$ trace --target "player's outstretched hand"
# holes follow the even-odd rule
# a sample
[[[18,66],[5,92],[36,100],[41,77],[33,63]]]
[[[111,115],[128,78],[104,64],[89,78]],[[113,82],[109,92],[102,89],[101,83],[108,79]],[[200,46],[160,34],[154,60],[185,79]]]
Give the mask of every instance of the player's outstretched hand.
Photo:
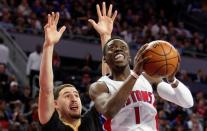
[[[144,58],[142,57],[144,53],[146,48],[147,48],[148,44],[146,44],[142,46],[137,53],[134,59],[134,67],[133,71],[137,73],[139,76],[143,71],[143,67],[144,63],[150,59],[150,57],[146,57]]]
[[[94,29],[98,32],[100,36],[105,35],[111,35],[113,28],[113,24],[115,19],[117,15],[117,11],[114,12],[112,16],[112,4],[110,4],[108,11],[107,13],[106,10],[106,5],[104,1],[102,4],[102,10],[101,12],[100,7],[97,3],[96,7],[98,18],[98,22],[97,24],[94,20],[90,19],[88,20],[92,25]]]
[[[66,28],[65,26],[62,26],[58,32],[57,27],[57,26],[59,19],[59,15],[58,11],[57,13],[52,12],[52,14],[48,14],[48,19],[47,23],[44,27],[45,37],[45,44],[48,45],[53,45],[57,43],[60,39],[62,35]]]

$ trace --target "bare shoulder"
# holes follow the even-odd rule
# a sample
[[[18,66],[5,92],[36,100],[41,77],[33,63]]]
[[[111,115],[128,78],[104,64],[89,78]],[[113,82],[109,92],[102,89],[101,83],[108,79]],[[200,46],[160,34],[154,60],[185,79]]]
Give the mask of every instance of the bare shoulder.
[[[96,97],[103,93],[108,93],[109,91],[105,83],[103,82],[98,81],[93,83],[90,85],[89,92],[89,94],[92,100],[96,99]]]

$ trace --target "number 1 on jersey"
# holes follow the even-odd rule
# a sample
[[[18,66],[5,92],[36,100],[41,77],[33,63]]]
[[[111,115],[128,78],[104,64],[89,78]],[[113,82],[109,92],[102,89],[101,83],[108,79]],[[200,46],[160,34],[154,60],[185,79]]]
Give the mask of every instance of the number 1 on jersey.
[[[140,124],[140,116],[139,107],[134,107],[135,111],[135,114],[136,124]]]

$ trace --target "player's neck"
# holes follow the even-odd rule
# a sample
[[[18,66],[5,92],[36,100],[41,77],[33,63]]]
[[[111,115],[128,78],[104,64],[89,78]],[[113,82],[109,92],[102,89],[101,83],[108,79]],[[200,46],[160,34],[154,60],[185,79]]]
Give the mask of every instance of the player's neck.
[[[116,71],[117,70],[112,70],[112,79],[118,81],[123,81],[129,76],[130,72],[130,68],[131,67],[127,66],[122,70]]]
[[[73,128],[78,128],[80,124],[81,119],[80,118],[78,119],[74,119],[70,118],[72,119],[63,118],[61,119],[64,124],[67,125],[68,125]]]
[[[64,114],[60,113],[61,112],[57,110],[57,111],[59,115],[60,120],[66,125],[67,125],[73,128],[74,130],[74,128],[78,128],[80,124],[81,120],[81,118],[73,118],[70,116],[68,116],[63,113]]]

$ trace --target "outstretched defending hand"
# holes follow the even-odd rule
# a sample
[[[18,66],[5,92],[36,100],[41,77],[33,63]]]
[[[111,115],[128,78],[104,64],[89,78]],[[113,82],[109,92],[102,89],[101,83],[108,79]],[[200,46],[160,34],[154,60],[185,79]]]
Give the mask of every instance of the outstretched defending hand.
[[[114,12],[112,16],[112,4],[110,4],[107,14],[106,13],[106,5],[104,1],[102,4],[102,11],[101,13],[100,7],[97,3],[96,7],[98,18],[98,22],[97,24],[94,20],[90,19],[88,20],[92,25],[97,32],[98,32],[100,36],[105,35],[111,35],[113,28],[113,23],[117,15],[117,11]]]
[[[48,19],[47,23],[44,27],[45,37],[46,45],[55,45],[60,39],[62,35],[66,28],[65,26],[62,26],[58,32],[57,30],[57,26],[59,19],[59,15],[58,11],[57,13],[52,12],[52,14],[48,14]]]

